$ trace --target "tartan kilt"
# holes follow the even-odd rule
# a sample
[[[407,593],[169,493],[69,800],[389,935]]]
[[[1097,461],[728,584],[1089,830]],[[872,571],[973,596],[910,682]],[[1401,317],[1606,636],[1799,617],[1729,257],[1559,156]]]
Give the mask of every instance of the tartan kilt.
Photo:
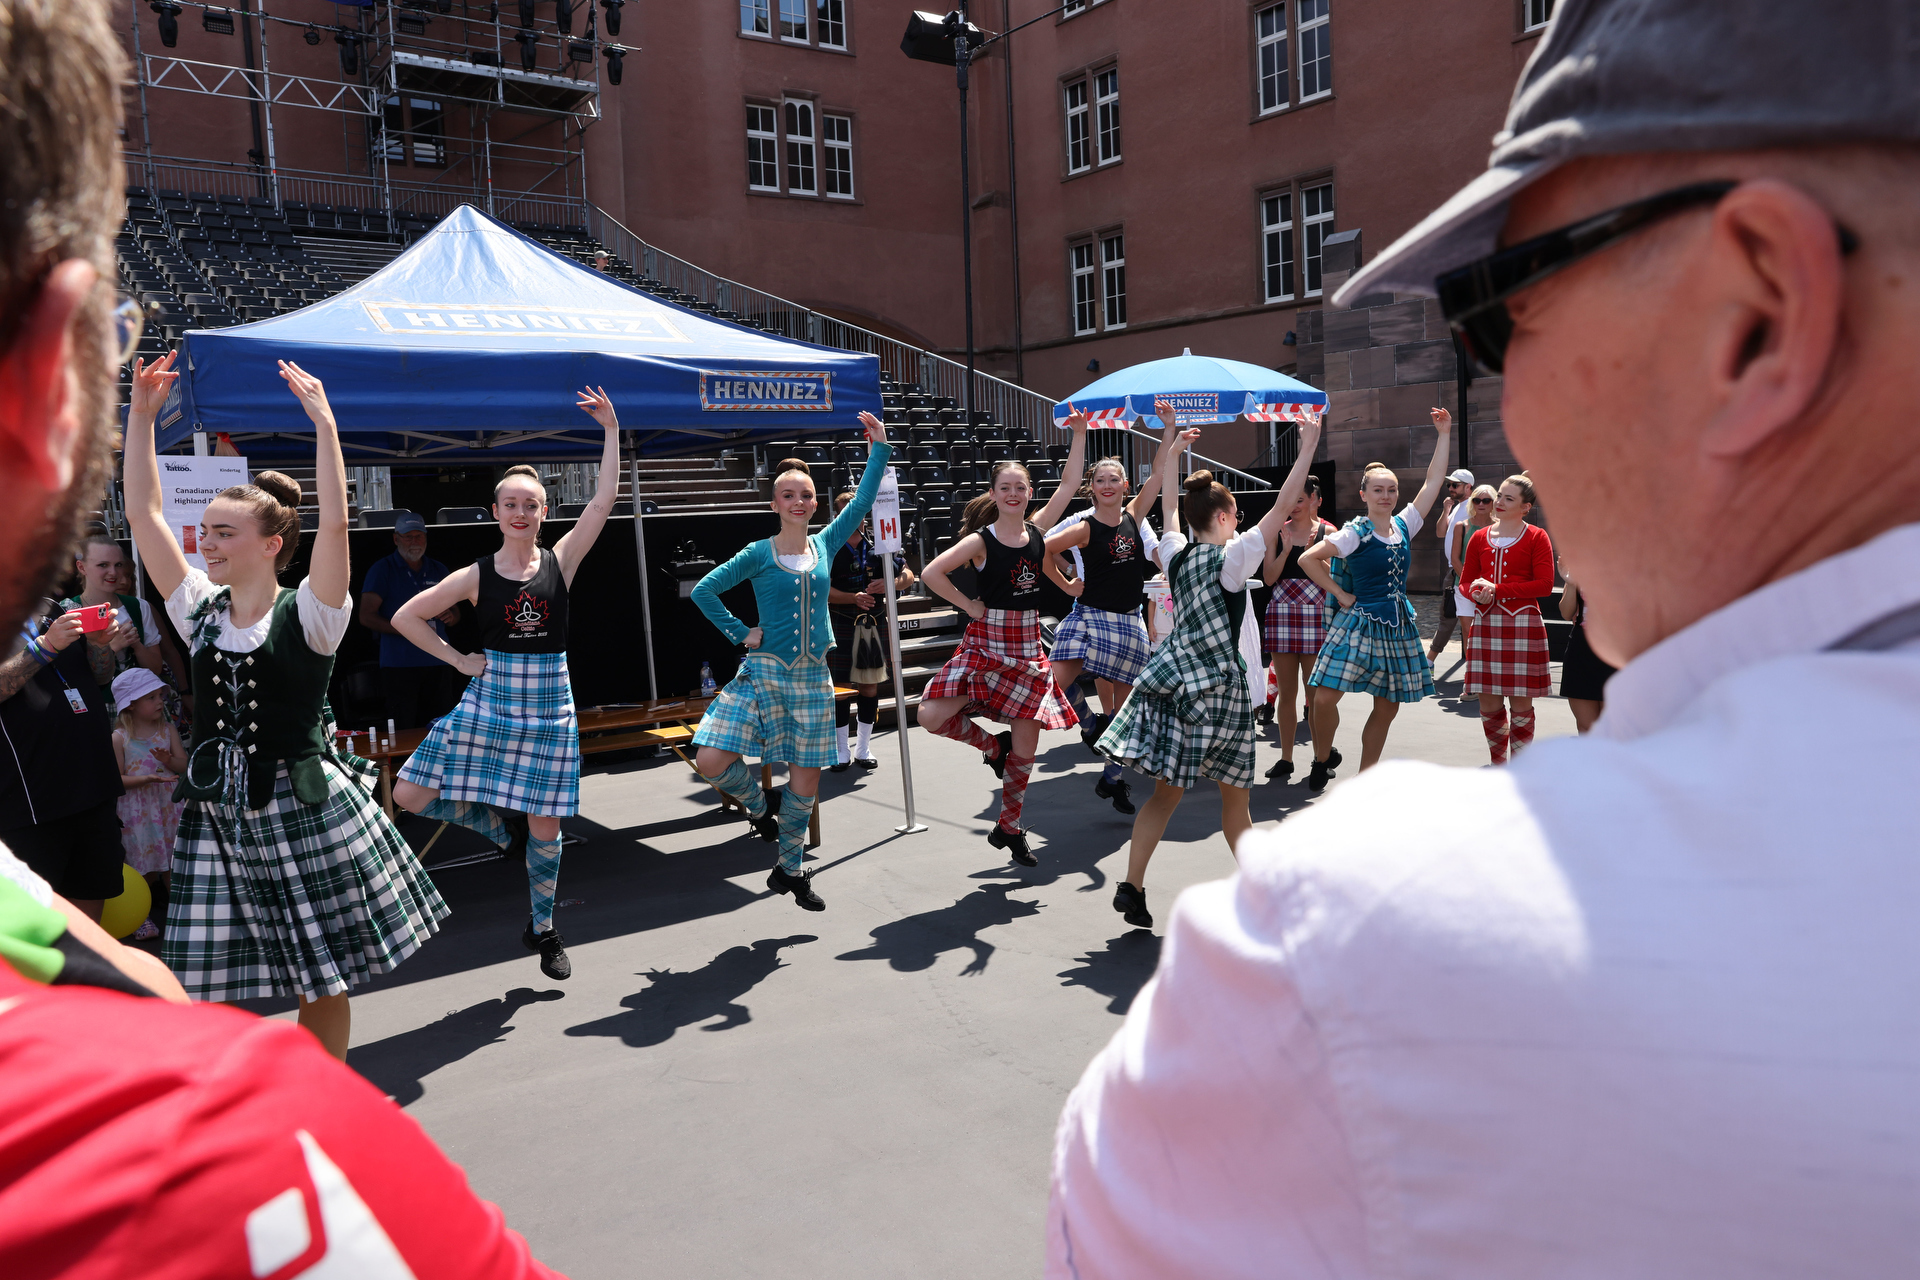
[[[442,798],[487,804],[532,815],[569,816],[577,813],[580,764],[577,723],[565,653],[517,654],[486,649],[487,669],[471,682],[455,709],[435,722],[428,735],[397,774],[400,779],[438,791]]]
[[[1241,788],[1251,788],[1255,774],[1253,711],[1247,685],[1237,668],[1224,684],[1194,693],[1202,715],[1198,722],[1190,722],[1177,713],[1172,699],[1134,689],[1099,740],[1096,749],[1118,763],[1176,787],[1191,788],[1203,777]]]
[[[828,767],[838,762],[834,731],[835,703],[833,680],[824,662],[817,658],[802,658],[789,668],[772,654],[749,653],[743,658],[738,671],[707,708],[692,740],[696,747],[702,746],[805,768]]]
[[[1410,618],[1393,627],[1356,608],[1339,610],[1330,627],[1308,683],[1346,692],[1363,693],[1397,702],[1416,702],[1434,694],[1433,673],[1416,625]]]
[[[1466,669],[1462,691],[1466,695],[1486,694],[1496,696],[1538,698],[1551,694],[1550,657],[1546,627],[1537,606],[1530,606],[1512,614],[1500,609],[1483,609],[1473,623],[1465,647]]]
[[[363,759],[330,755],[320,759],[329,787],[325,802],[310,806],[297,801],[286,767],[280,766],[268,805],[255,811],[199,800],[187,801],[176,839],[162,957],[194,1000],[223,1002],[272,996],[340,994],[396,967],[433,934],[449,908],[374,798],[375,767]]]
[[[970,700],[963,713],[1009,723],[1019,720],[1035,720],[1048,729],[1068,728],[1078,723],[1078,717],[1058,694],[1043,650],[1037,610],[987,610],[982,618],[968,624],[956,652],[922,690],[922,701],[961,696]]]
[[[1325,591],[1309,579],[1283,578],[1275,586],[1263,619],[1263,648],[1268,654],[1284,653],[1317,654],[1325,638]]]
[[[839,606],[830,606],[829,613],[835,644],[827,655],[826,661],[829,673],[835,683],[850,684],[855,683],[852,676],[855,653],[854,626],[857,613]],[[886,615],[883,605],[873,612],[878,624],[881,642],[878,653],[878,668],[888,673],[877,684],[890,678],[891,672],[889,648],[886,642]]]
[[[1150,650],[1144,622],[1138,609],[1130,613],[1102,610],[1076,602],[1056,632],[1050,656],[1052,662],[1084,660],[1083,673],[1129,685],[1135,683],[1148,658]]]

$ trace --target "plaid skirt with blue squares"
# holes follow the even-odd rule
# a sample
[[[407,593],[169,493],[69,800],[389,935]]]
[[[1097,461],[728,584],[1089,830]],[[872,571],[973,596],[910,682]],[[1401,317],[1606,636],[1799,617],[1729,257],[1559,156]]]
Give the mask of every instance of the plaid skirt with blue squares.
[[[532,815],[568,817],[577,813],[580,769],[578,727],[565,654],[517,654],[486,649],[487,670],[471,682],[457,707],[438,721],[398,774],[399,779],[439,791],[442,798],[487,804]]]
[[[1139,610],[1123,613],[1094,608],[1076,602],[1057,630],[1050,654],[1051,662],[1083,660],[1083,674],[1131,685],[1135,683],[1148,658],[1150,650],[1146,629]]]
[[[734,678],[720,691],[703,716],[692,740],[696,747],[707,746],[744,756],[806,768],[828,767],[838,762],[834,733],[835,705],[834,685],[825,660],[801,657],[790,667],[771,654],[748,653]]]
[[[1415,622],[1409,616],[1396,626],[1383,622],[1361,608],[1339,609],[1329,628],[1308,683],[1345,692],[1362,693],[1400,703],[1417,702],[1434,694],[1432,665],[1428,659]]]

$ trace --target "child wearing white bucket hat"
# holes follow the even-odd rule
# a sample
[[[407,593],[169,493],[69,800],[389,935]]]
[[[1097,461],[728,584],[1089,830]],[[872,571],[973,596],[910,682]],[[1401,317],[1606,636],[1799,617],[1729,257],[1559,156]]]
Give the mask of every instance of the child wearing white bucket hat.
[[[127,863],[146,878],[152,895],[153,910],[133,936],[142,940],[159,936],[161,931],[153,916],[164,920],[175,839],[184,803],[174,798],[173,787],[187,764],[185,749],[165,709],[166,683],[147,668],[135,666],[121,673],[111,682],[112,703],[120,710],[113,735],[114,750],[125,792],[117,802]]]

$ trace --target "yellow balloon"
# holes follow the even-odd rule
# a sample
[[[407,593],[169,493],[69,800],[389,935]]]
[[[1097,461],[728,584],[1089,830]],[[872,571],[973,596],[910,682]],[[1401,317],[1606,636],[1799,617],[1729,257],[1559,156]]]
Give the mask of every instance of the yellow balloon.
[[[151,891],[144,877],[129,865],[123,863],[123,888],[120,894],[104,903],[100,924],[114,938],[124,938],[136,931],[149,914],[152,906]]]

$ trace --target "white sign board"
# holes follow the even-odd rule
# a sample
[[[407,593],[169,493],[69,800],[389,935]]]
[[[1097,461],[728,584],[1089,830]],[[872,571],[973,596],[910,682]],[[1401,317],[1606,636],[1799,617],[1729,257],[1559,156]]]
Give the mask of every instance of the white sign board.
[[[205,563],[198,550],[199,527],[206,504],[223,489],[249,483],[248,463],[242,457],[160,455],[159,459],[162,517],[179,543],[189,565],[204,571]]]
[[[898,553],[903,550],[899,503],[898,479],[896,469],[888,466],[871,510],[876,550],[883,553]]]

